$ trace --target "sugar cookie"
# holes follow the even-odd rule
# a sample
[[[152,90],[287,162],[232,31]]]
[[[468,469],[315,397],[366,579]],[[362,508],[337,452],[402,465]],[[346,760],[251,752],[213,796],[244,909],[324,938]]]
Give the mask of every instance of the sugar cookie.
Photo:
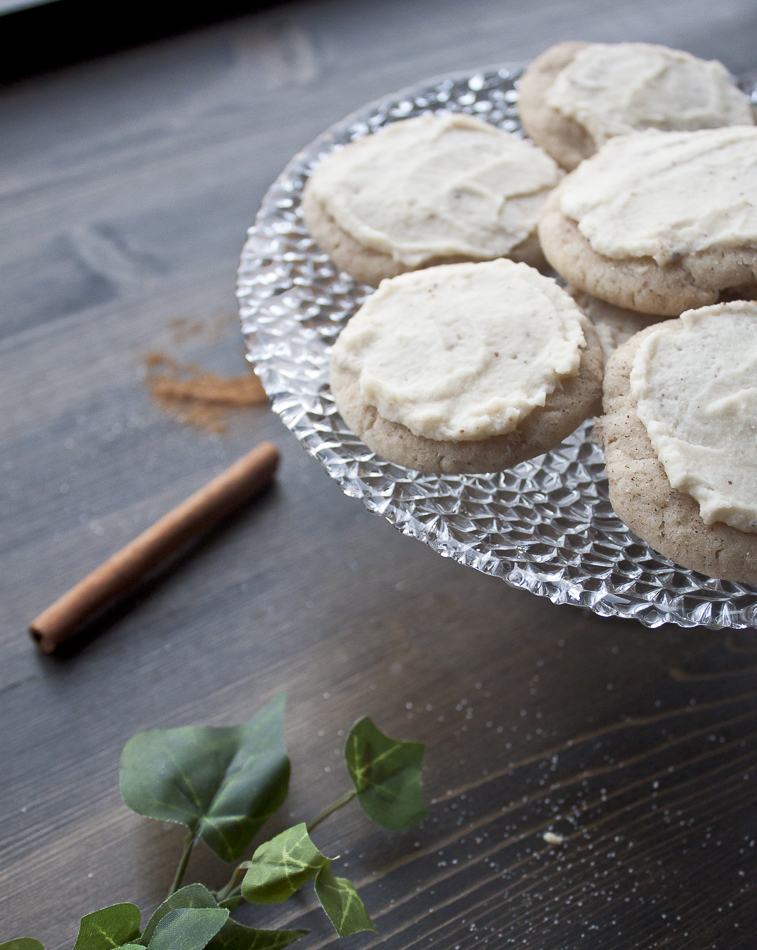
[[[693,131],[698,129],[754,124],[754,116],[750,100],[736,86],[722,63],[699,59],[686,52],[646,43],[607,44],[576,42],[562,42],[544,52],[526,70],[519,87],[519,109],[523,126],[532,139],[554,157],[562,167],[571,170],[612,137],[646,129]]]
[[[350,428],[381,456],[418,471],[445,473],[486,472],[504,469],[554,448],[587,417],[597,412],[601,398],[602,352],[594,327],[566,293],[553,281],[524,264],[499,260],[487,263],[443,265],[385,280],[347,325],[334,346],[331,359],[331,388],[340,412]]]
[[[505,257],[544,267],[535,231],[545,198],[563,174],[554,161],[535,145],[464,113],[444,117],[424,116],[400,121],[331,153],[318,165],[304,187],[302,209],[311,234],[338,266],[356,280],[374,286],[385,278],[439,263],[486,260]]]

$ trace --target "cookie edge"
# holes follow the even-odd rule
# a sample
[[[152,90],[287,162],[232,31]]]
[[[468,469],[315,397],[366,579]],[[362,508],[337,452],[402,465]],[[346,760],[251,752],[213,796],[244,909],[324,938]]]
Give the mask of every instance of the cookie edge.
[[[596,141],[581,123],[564,115],[546,103],[546,94],[561,70],[569,65],[580,50],[595,44],[585,41],[564,41],[549,48],[532,61],[523,73],[518,85],[518,108],[522,126],[533,142],[543,148],[563,169],[570,171],[597,151]]]

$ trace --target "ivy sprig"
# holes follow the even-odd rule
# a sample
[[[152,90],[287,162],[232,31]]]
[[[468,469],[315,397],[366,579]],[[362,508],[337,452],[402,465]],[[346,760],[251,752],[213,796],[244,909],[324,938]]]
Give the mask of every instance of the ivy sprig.
[[[131,903],[116,903],[82,917],[74,950],[281,950],[310,933],[299,929],[266,930],[244,926],[229,916],[241,902],[267,904],[284,902],[312,879],[318,900],[340,937],[376,929],[352,882],[333,873],[334,859],[321,853],[309,834],[332,814],[356,799],[367,815],[379,826],[394,830],[415,825],[428,816],[420,786],[424,744],[390,739],[367,716],[357,722],[348,735],[344,757],[353,786],[308,822],[295,825],[259,845],[250,859],[236,865],[226,885],[214,892],[200,883],[182,885],[192,851],[201,840],[226,862],[237,863],[267,820],[287,798],[291,768],[284,737],[285,696],[280,694],[248,721],[238,726],[158,729],[138,733],[127,742],[121,758],[120,789],[125,804],[141,816],[185,825],[187,833],[168,895],[142,928],[140,908]],[[23,936],[0,944],[0,950],[45,950],[41,942]]]

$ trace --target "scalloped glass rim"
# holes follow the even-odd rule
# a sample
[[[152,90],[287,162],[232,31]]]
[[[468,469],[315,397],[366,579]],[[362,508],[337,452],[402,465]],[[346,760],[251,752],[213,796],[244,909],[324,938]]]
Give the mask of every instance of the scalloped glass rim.
[[[328,129],[292,159],[268,191],[242,251],[238,279],[240,311],[249,357],[271,400],[273,410],[349,496],[360,498],[366,507],[443,555],[553,601],[587,608],[602,616],[629,618],[653,627],[670,622],[686,627],[739,628],[757,626],[757,587],[715,580],[677,566],[638,539],[620,521],[609,506],[602,454],[590,440],[587,422],[555,450],[500,474],[467,476],[424,476],[378,457],[347,428],[335,408],[328,386],[328,354],[340,328],[371,291],[338,271],[312,241],[302,219],[298,200],[307,175],[327,153],[397,120],[429,112],[465,111],[520,135],[516,84],[524,65],[507,65],[429,80],[369,104]],[[757,103],[754,83],[742,86]]]

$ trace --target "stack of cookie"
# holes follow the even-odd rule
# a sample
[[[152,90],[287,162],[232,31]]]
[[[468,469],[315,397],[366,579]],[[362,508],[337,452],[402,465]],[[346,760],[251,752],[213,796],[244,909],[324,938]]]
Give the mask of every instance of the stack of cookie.
[[[357,280],[380,288],[348,323],[333,349],[330,388],[347,424],[375,451],[390,460],[419,471],[449,474],[499,471],[552,449],[601,406],[602,349],[592,323],[558,283],[538,271],[547,268],[536,233],[545,201],[564,173],[540,147],[468,115],[441,116],[424,116],[402,121],[333,153],[317,167],[304,188],[302,207],[310,232],[338,266]]]
[[[622,520],[653,547],[683,566],[721,579],[757,583],[757,305],[751,300],[757,296],[757,136],[752,107],[719,63],[706,63],[682,52],[644,44],[563,44],[546,51],[525,73],[519,94],[523,126],[569,173],[549,196],[540,219],[539,236],[547,260],[571,284],[576,300],[597,319],[606,353],[630,336],[608,360],[604,380],[604,413],[595,428],[604,449],[612,505]]]
[[[302,196],[306,221],[321,246],[354,278],[380,288],[353,317],[335,345],[332,358],[332,390],[344,419],[377,453],[427,473],[497,471],[552,448],[598,407],[603,387],[605,414],[596,427],[606,456],[611,501],[618,514],[644,541],[685,567],[734,581],[757,582],[757,302],[757,142],[752,106],[722,65],[651,44],[563,43],[541,55],[525,73],[520,86],[521,120],[534,145],[466,116],[405,120],[334,153],[316,169]],[[568,285],[570,295],[545,273],[545,260]],[[603,382],[602,349],[609,358]]]

